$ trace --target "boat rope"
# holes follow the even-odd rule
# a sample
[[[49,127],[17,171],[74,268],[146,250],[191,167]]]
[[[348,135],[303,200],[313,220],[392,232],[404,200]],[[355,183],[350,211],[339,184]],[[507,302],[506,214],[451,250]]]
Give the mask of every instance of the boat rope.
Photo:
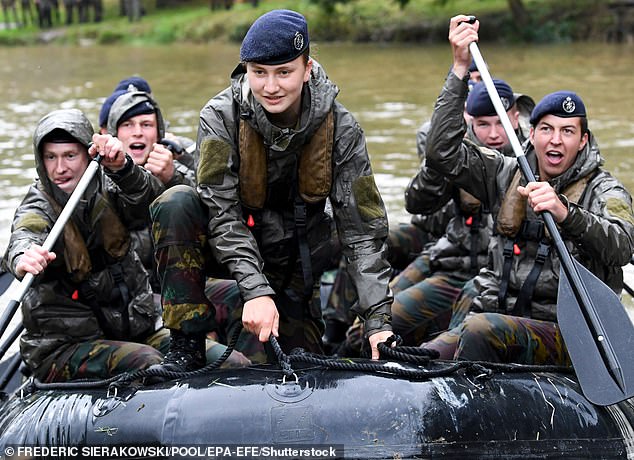
[[[360,361],[349,358],[328,356],[308,352],[301,348],[294,348],[290,354],[285,354],[275,337],[271,336],[269,340],[284,375],[284,380],[296,374],[292,363],[306,363],[333,370],[357,371],[420,380],[450,375],[462,369],[479,379],[492,377],[496,372],[540,372],[573,373],[573,367],[550,365],[528,365],[513,363],[497,363],[485,361],[457,361],[439,360],[437,351],[420,347],[400,346],[401,338],[393,334],[386,342],[378,344],[381,359]],[[32,377],[21,388],[22,393],[29,394],[37,390],[54,390],[87,389],[108,387],[108,394],[118,394],[119,390],[131,387],[139,382],[152,382],[181,379],[205,375],[218,368],[231,354],[242,328],[238,326],[232,335],[226,350],[217,360],[197,370],[185,372],[173,372],[158,367],[123,373],[107,379],[95,380],[77,380],[66,382],[44,383]],[[415,365],[409,367],[403,364]]]
[[[230,338],[229,344],[223,354],[212,363],[194,371],[182,372],[169,371],[161,368],[150,368],[122,373],[106,379],[95,380],[91,379],[77,380],[66,382],[45,383],[33,378],[30,384],[26,386],[25,390],[36,390],[86,389],[93,388],[108,387],[108,392],[131,386],[133,382],[141,380],[156,381],[182,379],[197,376],[204,375],[221,366],[233,351],[242,328],[238,326]]]
[[[384,343],[379,343],[378,347],[381,357],[393,358],[399,362],[427,366],[432,362],[445,365],[435,369],[405,367],[393,361],[376,361],[362,362],[354,361],[348,358],[325,356],[308,352],[300,348],[296,348],[288,355],[283,352],[274,336],[270,338],[270,342],[277,356],[285,377],[291,377],[295,372],[290,365],[291,362],[302,362],[312,364],[331,369],[367,372],[392,375],[417,380],[446,376],[463,369],[479,378],[490,378],[497,372],[550,372],[573,373],[572,367],[552,365],[528,365],[513,363],[496,363],[485,361],[452,361],[438,360],[438,351],[419,347],[399,346],[391,347],[392,343],[400,343],[400,338],[394,334]]]

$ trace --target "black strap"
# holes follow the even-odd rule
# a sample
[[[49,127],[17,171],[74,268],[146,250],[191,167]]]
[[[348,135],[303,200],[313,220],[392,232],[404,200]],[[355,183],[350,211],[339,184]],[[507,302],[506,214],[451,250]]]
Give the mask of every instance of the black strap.
[[[479,269],[478,258],[480,235],[481,217],[481,213],[478,213],[469,217],[471,217],[470,233],[471,237],[470,256],[470,272],[474,275],[478,274]]]
[[[89,286],[88,282],[84,281],[79,286],[78,290],[82,301],[90,307],[94,314],[100,327],[108,337],[116,337],[118,336],[110,326],[99,304],[96,294],[93,289]]]
[[[507,302],[508,288],[514,252],[514,241],[510,239],[506,239],[503,251],[504,259],[503,271],[500,282],[500,286],[498,294],[498,305],[500,309],[505,312],[507,311]]]
[[[109,265],[108,269],[115,283],[115,292],[112,293],[109,299],[102,299],[102,302],[110,303],[111,308],[114,301],[116,302],[121,315],[122,323],[122,331],[115,331],[108,322],[102,309],[100,300],[95,292],[87,281],[80,283],[78,290],[82,301],[89,306],[95,315],[101,328],[108,337],[130,337],[130,322],[128,310],[130,299],[129,289],[125,281],[123,270],[120,263]]]
[[[534,264],[522,286],[514,308],[517,316],[525,316],[530,313],[530,308],[535,288],[537,281],[550,252],[550,245],[543,241],[541,241],[538,248]]]
[[[122,337],[128,337],[130,333],[130,329],[128,309],[128,305],[130,301],[130,297],[129,290],[124,278],[123,269],[119,263],[109,266],[109,270],[116,284],[120,297],[120,309],[122,317],[123,333]]]
[[[307,239],[307,221],[306,205],[300,197],[296,195],[294,207],[295,227],[302,268],[304,283],[304,297],[309,300],[312,295],[314,281],[313,277],[310,250]]]

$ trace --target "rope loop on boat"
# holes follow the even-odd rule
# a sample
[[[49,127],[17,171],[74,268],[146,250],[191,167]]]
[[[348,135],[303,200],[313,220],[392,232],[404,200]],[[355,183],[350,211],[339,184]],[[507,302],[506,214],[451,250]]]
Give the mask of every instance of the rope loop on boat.
[[[419,347],[399,346],[400,342],[398,336],[393,336],[384,343],[377,344],[382,360],[362,360],[336,356],[326,356],[308,352],[301,348],[295,348],[288,354],[284,353],[275,337],[271,336],[269,341],[276,355],[283,373],[283,382],[293,377],[297,380],[297,373],[293,370],[292,363],[302,362],[330,369],[367,372],[419,380],[451,375],[462,369],[478,380],[491,378],[496,372],[518,373],[533,372],[574,373],[573,368],[568,366],[548,365],[528,365],[512,363],[498,363],[483,361],[454,361],[438,360],[438,351]],[[124,373],[102,380],[79,380],[55,383],[44,383],[32,378],[23,384],[20,390],[22,397],[39,390],[59,390],[101,388],[108,387],[108,395],[122,394],[127,389],[142,382],[149,383],[160,381],[180,379],[204,375],[217,368],[226,360],[233,350],[242,328],[237,327],[232,335],[226,350],[216,361],[198,370],[187,372],[174,372],[159,368],[152,368]],[[398,345],[392,347],[393,342]]]
[[[269,338],[269,342],[273,349],[284,374],[284,378],[290,377],[294,374],[294,370],[292,368],[289,356],[284,353],[275,336],[271,335]]]

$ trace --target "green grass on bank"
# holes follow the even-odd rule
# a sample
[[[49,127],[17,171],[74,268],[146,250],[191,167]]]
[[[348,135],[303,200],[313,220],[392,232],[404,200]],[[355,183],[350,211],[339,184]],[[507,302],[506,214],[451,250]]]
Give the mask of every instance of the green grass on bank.
[[[277,8],[289,8],[302,12],[309,20],[311,36],[322,41],[435,42],[446,40],[448,19],[453,15],[462,12],[476,15],[488,23],[489,36],[482,36],[482,40],[545,42],[591,39],[602,40],[606,29],[612,26],[613,18],[603,2],[595,0],[523,0],[529,14],[529,21],[523,28],[514,23],[506,0],[448,0],[443,4],[437,0],[410,0],[407,6],[402,10],[394,0],[352,0],[343,4],[337,4],[333,14],[327,15],[315,3],[308,0],[261,0],[257,8],[239,1],[231,10],[211,10],[207,1],[191,1],[185,6],[157,10],[154,0],[142,0],[146,14],[137,22],[129,22],[127,18],[119,16],[119,0],[104,0],[104,20],[99,23],[75,24],[70,26],[55,24],[53,28],[44,30],[35,25],[0,30],[0,45],[29,45],[43,42],[95,44],[157,44],[177,42],[191,42],[198,43],[219,40],[240,41],[253,20],[266,11]],[[64,11],[62,6],[60,21],[64,22]]]

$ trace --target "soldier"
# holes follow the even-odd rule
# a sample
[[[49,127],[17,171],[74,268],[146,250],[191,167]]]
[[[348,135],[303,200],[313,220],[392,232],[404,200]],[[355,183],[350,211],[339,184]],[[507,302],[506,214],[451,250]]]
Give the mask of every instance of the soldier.
[[[152,97],[150,85],[142,78],[133,76],[120,81],[109,98],[105,101],[100,114],[100,125],[105,122],[107,131],[123,142],[124,149],[132,158],[135,163],[149,171],[165,189],[180,184],[195,187],[195,172],[193,155],[186,152],[178,154],[174,149],[170,150],[158,141],[167,139],[182,152],[182,144],[187,145],[187,139],[174,137],[165,131],[165,122],[158,104]],[[146,210],[147,219],[143,226],[131,229],[133,245],[151,276],[151,283],[155,292],[159,292],[160,288],[153,251],[149,215]],[[207,287],[207,293],[214,302],[222,305],[224,311],[228,311],[225,317],[231,316],[230,312],[238,308],[234,301],[238,299],[236,282],[228,280],[211,280]],[[208,360],[213,361],[223,353],[226,347],[213,340],[208,343]],[[228,364],[239,363],[248,364],[248,360],[236,351],[230,356]],[[254,357],[258,356],[257,347],[252,344],[245,345]]]
[[[174,157],[176,153],[171,151],[164,145],[159,142],[165,138],[165,123],[158,104],[150,94],[140,91],[126,91],[114,100],[108,114],[107,131],[123,142],[125,151],[132,157],[135,163],[142,166],[158,178],[165,187],[170,187],[178,184],[195,185],[195,172],[193,166],[193,158],[186,164]]]
[[[392,307],[394,332],[403,338],[404,345],[419,345],[431,336],[447,329],[452,313],[452,305],[460,293],[462,302],[467,302],[475,294],[471,285],[464,286],[487,263],[487,248],[493,228],[493,219],[477,199],[462,189],[455,187],[435,171],[427,168],[423,155],[420,170],[407,187],[405,194],[406,209],[411,213],[439,222],[446,217],[445,234],[430,246],[390,282],[394,295]],[[480,81],[469,90],[464,113],[459,115],[466,121],[466,138],[468,142],[486,148],[494,149],[506,155],[513,155],[512,148],[484,84]],[[494,84],[507,110],[507,114],[519,139],[524,140],[529,133],[522,130],[520,118],[531,114],[521,114],[514,91],[506,81],[495,79]],[[359,342],[356,338],[358,323],[349,330],[338,354],[355,355],[360,353]],[[525,100],[527,96],[517,95]]]
[[[602,168],[603,161],[594,136],[589,132],[585,104],[575,92],[559,91],[546,95],[535,107],[530,118],[529,142],[524,144],[526,158],[539,181],[527,183],[522,177],[516,160],[463,141],[464,127],[459,118],[467,91],[467,69],[469,62],[469,44],[478,40],[479,23],[469,24],[467,16],[459,15],[451,19],[449,38],[452,46],[454,61],[453,69],[436,104],[429,136],[427,165],[476,197],[496,215],[496,232],[489,245],[489,263],[474,280],[478,295],[467,305],[453,314],[464,317],[469,310],[476,313],[469,316],[454,329],[427,343],[425,347],[437,349],[446,358],[541,364],[569,365],[570,361],[556,321],[560,260],[538,213],[546,211],[551,214],[571,255],[619,294],[623,286],[622,266],[629,262],[634,246],[634,219],[631,196],[621,183]]]
[[[405,194],[407,212],[425,214],[436,212],[451,200],[453,211],[444,235],[430,247],[393,282],[395,297],[393,304],[393,323],[395,332],[402,337],[406,345],[419,345],[432,334],[442,332],[448,327],[454,302],[467,282],[487,263],[487,248],[493,229],[493,218],[475,197],[459,187],[455,187],[423,162],[420,170],[410,183]],[[484,84],[480,82],[475,84],[468,93],[465,110],[469,120],[465,135],[468,142],[483,148],[495,150],[507,156],[513,155],[512,148]],[[513,90],[504,80],[493,79],[494,85],[500,96],[516,134],[521,142],[527,138],[528,133],[523,132],[520,126],[520,113]],[[462,291],[463,302],[475,294],[470,286]]]
[[[124,153],[121,142],[109,135],[93,134],[92,125],[78,109],[55,110],[40,120],[33,135],[35,160],[38,178],[15,213],[10,241],[2,265],[20,280],[27,272],[37,276],[22,302],[23,321],[26,331],[19,342],[23,359],[36,377],[47,382],[84,378],[104,378],[123,372],[143,368],[161,361],[169,343],[169,330],[155,327],[160,316],[153,301],[148,274],[131,246],[128,228],[143,219],[149,204],[162,190],[147,171],[135,165],[131,158]],[[41,246],[66,202],[88,166],[91,157],[97,154],[103,155],[102,170],[98,170],[51,253]]]
[[[201,111],[198,139],[200,158],[197,173],[198,193],[179,185],[168,190],[152,206],[153,231],[162,286],[164,321],[174,334],[164,364],[168,369],[183,370],[200,368],[204,333],[214,328],[214,308],[203,294],[204,276],[212,271],[234,277],[244,301],[242,320],[245,329],[266,343],[272,333],[286,352],[298,346],[320,353],[323,328],[317,285],[325,266],[331,265],[331,217],[324,209],[329,198],[344,256],[361,298],[357,312],[364,320],[374,358],[378,358],[377,344],[391,336],[389,278],[391,269],[385,258],[385,241],[388,229],[385,208],[373,178],[363,132],[350,112],[335,100],[339,89],[327,78],[322,68],[310,57],[307,25],[304,16],[289,10],[273,10],[255,21],[245,36],[240,51],[241,62],[233,72],[231,86],[210,100]]]

